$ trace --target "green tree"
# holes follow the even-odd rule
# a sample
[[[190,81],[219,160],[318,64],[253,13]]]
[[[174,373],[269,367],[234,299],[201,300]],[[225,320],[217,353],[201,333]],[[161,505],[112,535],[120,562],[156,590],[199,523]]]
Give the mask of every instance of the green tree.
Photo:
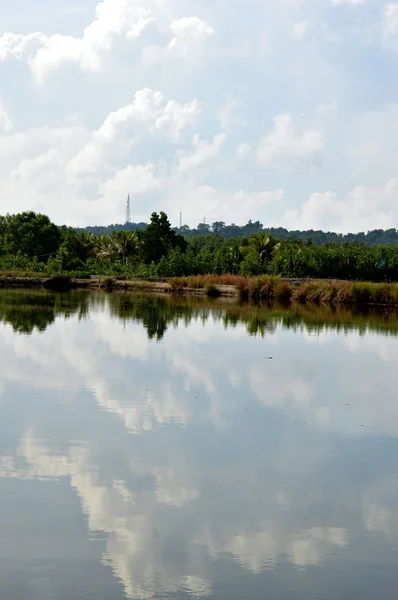
[[[49,256],[56,253],[62,240],[62,236],[60,228],[53,224],[47,216],[33,212],[26,212],[7,217],[8,221],[5,232],[3,236],[3,249],[7,254],[16,255],[23,255],[31,258],[38,257],[43,261],[47,260]]]
[[[157,213],[153,212],[151,216],[151,220],[146,230],[141,234],[142,244],[142,254],[146,263],[158,262],[163,256],[167,256],[168,252],[172,249],[180,248],[181,252],[185,252],[187,244],[184,238],[173,231],[167,216],[164,212]]]
[[[260,263],[262,272],[265,272],[275,253],[280,247],[279,242],[266,233],[253,234],[255,235],[250,236],[249,241],[249,249],[257,254],[259,262]]]
[[[138,261],[140,252],[140,242],[138,234],[136,232],[128,231],[118,231],[113,234],[112,241],[116,254],[121,260],[125,264]]]
[[[226,225],[225,222],[221,221],[217,221],[213,223],[211,228],[214,234],[222,235],[223,230],[224,230]]]

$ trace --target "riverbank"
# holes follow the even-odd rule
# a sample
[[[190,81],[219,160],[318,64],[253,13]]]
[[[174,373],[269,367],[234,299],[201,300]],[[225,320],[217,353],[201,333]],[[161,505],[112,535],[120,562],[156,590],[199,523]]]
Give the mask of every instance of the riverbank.
[[[250,277],[231,275],[220,275],[196,276],[162,279],[131,279],[120,277],[107,277],[93,276],[84,279],[56,276],[49,278],[37,276],[0,275],[0,288],[44,288],[56,291],[65,291],[69,289],[87,289],[125,291],[136,291],[163,294],[237,298],[260,301],[275,301],[320,304],[345,305],[383,305],[398,306],[398,283],[379,283],[342,281],[336,280],[286,279],[273,276]]]

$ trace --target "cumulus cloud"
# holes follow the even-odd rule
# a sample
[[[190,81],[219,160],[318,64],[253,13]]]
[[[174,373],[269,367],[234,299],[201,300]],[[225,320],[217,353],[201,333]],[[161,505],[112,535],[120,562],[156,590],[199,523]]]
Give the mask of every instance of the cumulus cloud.
[[[191,171],[200,167],[217,157],[226,139],[226,134],[217,134],[211,142],[201,140],[199,134],[195,134],[193,141],[193,151],[189,153],[181,152],[178,164],[178,172],[183,173],[187,171]]]
[[[49,213],[56,221],[76,225],[121,221],[127,192],[136,193],[134,219],[147,219],[152,210],[183,211],[192,226],[203,218],[201,205],[195,205],[200,194],[208,200],[209,218],[226,219],[216,208],[227,205],[231,220],[240,223],[247,217],[283,227],[309,208],[304,206],[312,195],[327,190],[351,202],[350,189],[375,189],[398,177],[394,106],[394,56],[390,52],[383,71],[364,72],[361,61],[345,61],[354,34],[359,54],[378,52],[375,61],[394,47],[397,27],[397,3],[392,1],[380,7],[376,21],[374,10],[356,10],[363,3],[345,0],[336,20],[330,2],[308,2],[256,3],[246,14],[223,3],[170,0],[104,0],[76,13],[54,5],[51,11],[22,15],[11,4],[0,37],[1,96],[3,109],[0,118],[0,140],[0,184],[5,211],[31,208]],[[394,226],[392,210],[378,220]],[[263,204],[268,195],[277,194],[278,202]],[[321,109],[333,105],[333,112]],[[329,229],[334,224],[323,219]],[[358,226],[352,219],[350,229]]]
[[[199,109],[197,100],[182,104],[172,100],[166,102],[161,92],[147,88],[136,92],[134,102],[109,114],[99,129],[92,134],[88,142],[73,159],[67,167],[69,176],[74,177],[79,174],[90,173],[95,173],[112,163],[118,165],[127,158],[129,149],[140,142],[146,136],[157,133],[166,136],[172,143],[177,143],[183,131],[194,124],[198,117]]]
[[[102,53],[110,50],[116,37],[123,36],[128,39],[140,36],[153,20],[153,14],[148,4],[138,0],[104,0],[96,6],[96,18],[84,30],[82,37],[76,37],[69,35],[54,34],[49,36],[39,33],[30,34],[26,36],[18,34],[5,34],[0,39],[0,59],[5,60],[12,57],[23,58],[34,45],[39,45],[36,54],[30,54],[28,60],[33,73],[38,81],[42,82],[46,75],[60,66],[69,62],[76,62],[84,69],[96,71],[100,68]]]
[[[39,32],[35,32],[27,35],[8,33],[4,33],[0,38],[0,62],[14,58],[15,59],[28,59],[35,50],[37,51],[40,47],[46,44],[47,38],[45,35]]]
[[[191,44],[214,35],[215,31],[209,24],[197,17],[184,17],[184,18],[171,22],[170,28],[174,36],[170,42],[167,50],[180,53],[185,55],[191,49]]]
[[[398,207],[396,201],[398,190],[398,179],[391,179],[383,186],[371,188],[360,186],[353,189],[344,196],[340,196],[330,191],[312,194],[309,199],[305,202],[300,210],[287,211],[285,216],[288,226],[306,229],[331,229],[345,233],[353,229],[357,231],[366,231],[370,228],[389,228],[390,224],[398,221]]]
[[[299,169],[307,169],[313,166],[317,167],[320,163],[323,155],[325,144],[324,137],[322,132],[318,127],[302,128],[296,127],[291,114],[285,113],[275,117],[273,129],[261,140],[258,150],[257,157],[259,162],[264,165],[272,167],[279,167],[292,166]]]

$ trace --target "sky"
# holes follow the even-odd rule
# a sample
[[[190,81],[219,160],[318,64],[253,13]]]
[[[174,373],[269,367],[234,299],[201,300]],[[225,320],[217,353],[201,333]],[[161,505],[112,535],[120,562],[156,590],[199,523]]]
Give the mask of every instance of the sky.
[[[182,213],[184,222],[192,227],[205,220],[241,224],[259,219],[265,226],[282,226],[292,229],[322,229],[343,232],[398,227],[398,3],[381,0],[107,0],[34,0],[0,0],[0,214],[32,210],[48,214],[55,223],[79,226],[124,222],[127,194],[131,195],[132,221],[148,221],[151,212],[164,210],[176,226]]]

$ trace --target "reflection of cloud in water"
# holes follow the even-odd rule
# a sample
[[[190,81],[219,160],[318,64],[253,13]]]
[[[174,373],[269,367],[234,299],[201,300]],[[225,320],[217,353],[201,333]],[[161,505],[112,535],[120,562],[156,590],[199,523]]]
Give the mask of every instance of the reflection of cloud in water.
[[[47,479],[69,477],[71,484],[80,498],[83,510],[87,517],[90,532],[105,532],[108,538],[104,561],[112,567],[116,575],[124,584],[128,597],[136,599],[151,598],[157,590],[173,592],[184,588],[198,595],[207,594],[211,588],[210,584],[204,579],[185,573],[190,570],[189,562],[185,567],[165,560],[165,549],[170,531],[170,527],[164,519],[160,521],[156,496],[145,493],[140,497],[128,490],[125,483],[119,480],[101,481],[98,470],[90,464],[86,447],[72,447],[67,455],[54,454],[28,431],[17,452],[19,458],[5,457],[1,459],[0,477],[15,477],[21,479]],[[159,471],[156,475],[158,479],[157,495],[164,496],[159,486],[164,478],[169,486],[168,478],[176,479],[171,472],[163,474]],[[198,564],[193,540],[189,558],[194,566]],[[181,494],[196,496],[194,491],[179,487]],[[180,498],[177,505],[182,505],[184,501]],[[19,465],[21,459],[25,462],[24,466]],[[164,493],[172,494],[169,488]],[[171,499],[176,503],[176,497]]]
[[[181,331],[170,328],[161,345],[150,342],[142,325],[129,321],[126,325],[99,310],[90,314],[88,321],[80,322],[73,317],[67,321],[59,320],[42,335],[16,336],[8,325],[0,330],[3,349],[0,389],[5,387],[5,381],[15,381],[34,389],[60,390],[72,397],[84,388],[91,390],[100,406],[121,418],[127,429],[135,433],[148,432],[156,426],[172,422],[187,425],[200,415],[219,429],[227,426],[235,411],[241,409],[230,399],[226,402],[227,389],[251,389],[253,397],[266,407],[291,412],[291,417],[322,429],[328,428],[365,435],[378,430],[398,434],[398,404],[391,401],[391,391],[398,386],[398,374],[391,364],[398,359],[396,339],[370,333],[363,337],[354,331],[340,335],[334,331],[322,333],[318,351],[314,353],[312,344],[289,347],[290,341],[301,338],[309,339],[305,331],[288,335],[280,327],[272,337],[265,340],[248,338],[244,324],[225,330],[222,321],[214,321],[210,315],[204,329],[200,320],[193,320]],[[350,353],[349,364],[339,363],[338,369],[339,377],[334,377],[328,365],[331,350],[342,357],[349,347]],[[265,364],[263,358],[271,338],[276,354],[275,361]],[[199,408],[193,397],[201,395]],[[294,355],[300,348],[300,360]],[[250,354],[245,356],[245,348],[250,348]],[[368,369],[363,366],[365,358],[368,362]]]
[[[216,427],[224,427],[231,407],[227,408],[221,399],[222,393],[220,389],[225,387],[225,380],[230,378],[232,373],[239,373],[239,364],[233,365],[233,361],[238,361],[234,346],[223,353],[213,357],[210,366],[207,351],[207,344],[209,339],[220,334],[232,336],[231,341],[247,334],[242,328],[225,331],[221,322],[207,323],[211,330],[211,335],[197,322],[193,321],[181,337],[180,332],[170,330],[168,337],[161,346],[150,344],[146,337],[140,340],[145,333],[141,326],[134,326],[126,333],[121,323],[113,322],[111,327],[105,328],[102,318],[98,324],[97,314],[92,318],[93,326],[87,346],[69,337],[64,339],[62,347],[63,358],[76,370],[92,391],[101,407],[121,417],[127,429],[136,433],[151,430],[155,424],[160,425],[170,422],[175,422],[186,425],[192,418],[193,413],[192,400],[192,390],[198,385],[202,386],[211,401],[207,403],[208,417]],[[164,380],[152,376],[144,380],[139,373],[134,373],[139,377],[137,386],[127,363],[118,363],[113,371],[107,365],[108,361],[120,356],[134,358],[140,361],[150,360],[152,370],[161,367]],[[179,394],[175,393],[168,380],[170,371],[181,376]],[[129,347],[138,347],[142,341],[142,353],[135,350],[128,355]],[[240,383],[241,379],[236,377],[232,379],[234,385]],[[96,353],[91,350],[94,337],[96,345]],[[120,352],[117,343],[119,338],[123,340]],[[150,389],[143,389],[144,382]],[[181,394],[182,386],[186,394]],[[110,329],[111,337],[107,336]],[[136,364],[135,371],[140,367]],[[139,390],[140,397],[136,397]]]
[[[196,596],[211,594],[211,581],[209,557],[218,558],[225,554],[234,556],[244,568],[256,574],[274,567],[281,557],[287,557],[293,565],[302,567],[315,565],[322,561],[333,548],[344,548],[347,543],[347,535],[344,529],[336,527],[316,527],[305,529],[294,527],[294,507],[285,494],[280,493],[274,498],[273,519],[259,522],[253,533],[248,522],[250,513],[242,509],[242,514],[247,516],[239,519],[239,524],[226,512],[221,520],[223,498],[217,495],[205,501],[206,511],[201,508],[201,494],[209,493],[206,487],[212,483],[212,472],[192,472],[192,466],[183,454],[179,457],[186,468],[159,467],[153,459],[144,472],[156,481],[154,488],[131,492],[126,482],[116,478],[104,478],[90,460],[88,445],[71,446],[68,453],[53,452],[30,432],[26,433],[14,457],[2,457],[0,476],[24,479],[56,479],[67,477],[80,498],[90,531],[106,533],[107,542],[103,560],[112,567],[115,574],[123,583],[128,597],[135,600],[153,597],[156,592],[169,593],[185,590]],[[205,487],[194,488],[186,485],[181,477],[184,471],[189,471],[194,479],[198,476],[210,478]],[[184,552],[184,559],[177,561],[168,558],[171,540]],[[178,520],[170,517],[172,508],[178,508]],[[277,509],[281,502],[285,507],[283,511]],[[138,474],[143,474],[142,460]],[[193,514],[188,508],[194,503]],[[235,475],[235,482],[239,477],[239,470]],[[265,501],[260,497],[256,505]]]
[[[112,321],[99,311],[83,323],[58,321],[43,335],[20,339],[5,327],[0,332],[5,351],[0,387],[12,380],[37,389],[60,390],[63,398],[72,391],[90,390],[95,399],[90,410],[100,407],[109,421],[111,413],[118,416],[137,443],[147,436],[137,435],[151,432],[154,449],[147,457],[138,444],[137,454],[119,453],[118,462],[128,474],[126,478],[113,472],[103,477],[101,459],[91,457],[95,443],[90,443],[91,422],[84,424],[88,442],[71,446],[67,452],[55,452],[27,431],[14,454],[0,458],[1,476],[34,479],[68,478],[79,497],[91,531],[106,533],[105,562],[109,563],[131,599],[151,598],[156,592],[173,593],[184,589],[198,596],[211,594],[213,570],[209,561],[227,555],[252,573],[260,573],[286,557],[296,567],[317,565],[332,552],[346,548],[350,542],[348,525],[340,511],[336,522],[315,521],[304,524],[304,514],[315,497],[326,506],[320,471],[330,449],[308,439],[302,444],[287,439],[261,464],[230,463],[219,465],[198,464],[178,436],[172,439],[155,429],[159,425],[206,425],[199,435],[209,435],[209,441],[228,433],[228,426],[242,423],[246,405],[267,411],[267,417],[288,415],[290,422],[298,416],[318,430],[347,427],[366,418],[367,432],[388,426],[390,432],[397,432],[397,405],[379,393],[376,403],[370,392],[380,379],[380,366],[388,364],[388,390],[397,389],[398,373],[391,366],[391,356],[398,358],[395,340],[371,337],[371,345],[356,333],[327,335],[315,354],[312,344],[289,346],[302,335],[277,331],[272,339],[275,361],[264,361],[268,341],[249,338],[242,326],[224,331],[222,323],[207,322],[206,329],[193,320],[185,330],[170,330],[161,345],[149,342],[142,325]],[[398,484],[387,478],[361,490],[360,515],[367,530],[398,541],[398,521],[395,508]],[[339,377],[332,377],[325,356],[334,352],[343,358],[350,343],[354,358],[344,370],[340,363]],[[135,489],[129,484],[129,477],[150,479],[150,487]],[[357,407],[345,407],[345,398],[355,395],[358,389],[364,390]],[[375,371],[360,367],[365,356],[377,356]],[[171,543],[185,556],[182,561],[167,559]],[[225,495],[213,493],[218,488],[232,495],[226,506]],[[243,459],[251,460],[250,449],[243,446]],[[304,488],[307,484],[313,494],[305,495]],[[111,448],[113,431],[107,442]],[[246,435],[242,428],[236,435]]]
[[[210,552],[215,556],[226,554],[233,555],[245,567],[256,573],[260,573],[268,567],[274,567],[281,556],[288,556],[293,565],[304,567],[318,564],[329,550],[331,546],[345,547],[347,543],[347,535],[344,529],[336,528],[315,528],[294,533],[288,533],[283,530],[281,522],[279,529],[275,522],[264,523],[257,533],[242,533],[232,536],[223,543],[212,539],[209,543]]]
[[[364,500],[362,509],[364,522],[367,530],[384,536],[392,542],[398,543],[398,514],[396,506],[396,500],[398,496],[398,476],[391,477],[382,477],[377,479],[369,488],[365,499]]]

